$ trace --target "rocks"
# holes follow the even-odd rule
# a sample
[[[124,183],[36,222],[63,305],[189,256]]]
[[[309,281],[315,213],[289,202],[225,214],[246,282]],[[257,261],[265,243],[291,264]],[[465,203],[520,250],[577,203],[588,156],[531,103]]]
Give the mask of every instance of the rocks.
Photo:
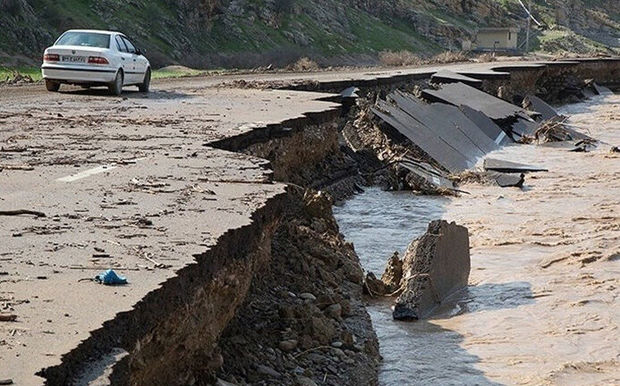
[[[224,356],[224,365],[213,376],[243,384],[304,385],[320,384],[345,385],[373,384],[376,380],[376,372],[379,355],[376,338],[362,301],[362,270],[352,246],[344,241],[332,216],[330,207],[323,206],[327,196],[294,190],[289,193],[295,197],[276,233],[271,249],[272,259],[254,279],[245,304],[241,307],[218,343]],[[323,381],[327,372],[328,382]],[[269,369],[279,373],[279,377]]]
[[[342,315],[342,306],[339,304],[335,304],[331,305],[325,309],[325,314],[330,317],[334,319],[340,319]]]
[[[282,351],[286,352],[290,352],[296,349],[298,344],[298,341],[296,340],[287,340],[280,342],[279,347]]]
[[[398,252],[395,252],[389,259],[385,270],[380,280],[372,273],[368,273],[365,279],[365,292],[372,296],[380,296],[392,294],[396,292],[400,289],[403,270],[403,263],[399,258]]]
[[[303,199],[305,206],[305,210],[310,216],[318,218],[327,219],[333,219],[332,207],[333,203],[332,199],[327,193],[318,191],[320,192],[306,192]]]
[[[388,262],[386,269],[382,275],[381,280],[385,285],[387,291],[391,293],[395,292],[400,288],[403,271],[403,262],[400,260],[398,252],[395,252]]]
[[[297,376],[295,380],[295,385],[298,386],[317,386],[317,385],[312,379],[302,376]]]
[[[222,380],[223,379],[218,378],[214,386],[236,386],[236,384]]]
[[[387,294],[388,292],[385,285],[381,280],[377,279],[373,272],[369,272],[366,277],[364,282],[365,286],[364,287],[365,293],[371,296],[382,296]]]
[[[283,375],[272,368],[271,367],[260,364],[259,363],[256,367],[258,373],[260,374],[269,376],[275,378],[279,378]]]
[[[310,293],[303,293],[299,295],[299,298],[312,302],[316,301],[317,298],[312,294]]]
[[[441,220],[431,222],[425,235],[410,244],[404,258],[403,267],[402,293],[396,301],[393,313],[394,320],[415,320],[426,317],[444,298],[467,285],[471,266],[469,248],[469,240],[467,228]]]

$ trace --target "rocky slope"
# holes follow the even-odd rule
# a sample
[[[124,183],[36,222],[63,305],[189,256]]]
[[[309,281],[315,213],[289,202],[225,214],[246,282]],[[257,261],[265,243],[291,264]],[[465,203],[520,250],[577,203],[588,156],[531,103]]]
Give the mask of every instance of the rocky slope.
[[[478,26],[524,25],[524,13],[516,0],[380,0],[311,0],[138,0],[127,2],[108,0],[1,0],[0,9],[0,64],[37,63],[42,51],[65,29],[76,27],[100,28],[121,30],[130,35],[145,48],[156,65],[175,63],[201,67],[247,67],[268,64],[285,65],[302,56],[309,56],[324,64],[373,63],[381,50],[408,50],[424,56],[448,49],[460,49],[462,39],[472,39]],[[549,28],[556,32],[549,40],[557,40],[568,34],[582,43],[576,48],[585,51],[619,45],[620,29],[620,11],[617,2],[574,0],[537,0],[532,2],[535,15]],[[540,45],[552,51],[567,48],[549,43]]]

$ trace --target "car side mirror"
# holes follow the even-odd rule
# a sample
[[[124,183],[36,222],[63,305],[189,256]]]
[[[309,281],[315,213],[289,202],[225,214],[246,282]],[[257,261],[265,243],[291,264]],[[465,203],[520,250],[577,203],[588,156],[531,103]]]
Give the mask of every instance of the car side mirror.
[[[136,48],[136,54],[139,55],[144,55],[146,52],[146,50],[138,48]]]

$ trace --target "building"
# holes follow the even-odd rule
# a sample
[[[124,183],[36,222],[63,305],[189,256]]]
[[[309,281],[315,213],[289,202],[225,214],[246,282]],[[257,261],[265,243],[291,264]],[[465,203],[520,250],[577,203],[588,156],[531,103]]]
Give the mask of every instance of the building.
[[[499,28],[481,28],[478,32],[474,46],[476,50],[483,51],[518,51],[518,33],[520,29],[516,27],[501,27]]]

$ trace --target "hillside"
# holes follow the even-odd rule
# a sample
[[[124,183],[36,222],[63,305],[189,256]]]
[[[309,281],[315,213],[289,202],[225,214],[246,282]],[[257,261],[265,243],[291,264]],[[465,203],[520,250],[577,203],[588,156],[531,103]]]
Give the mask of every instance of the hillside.
[[[0,65],[36,64],[45,48],[63,31],[70,28],[93,28],[122,30],[148,51],[149,56],[156,65],[180,64],[204,68],[227,67],[249,67],[271,64],[279,66],[291,63],[301,56],[309,56],[323,64],[370,64],[376,62],[378,53],[384,50],[408,50],[424,57],[446,50],[460,49],[462,39],[473,39],[477,28],[484,26],[524,25],[524,12],[515,0],[199,0],[0,0]],[[620,45],[620,5],[615,1],[557,0],[538,0],[533,3],[534,15],[544,23],[546,32],[534,41],[535,46],[550,52],[566,50],[580,52],[607,51]]]

